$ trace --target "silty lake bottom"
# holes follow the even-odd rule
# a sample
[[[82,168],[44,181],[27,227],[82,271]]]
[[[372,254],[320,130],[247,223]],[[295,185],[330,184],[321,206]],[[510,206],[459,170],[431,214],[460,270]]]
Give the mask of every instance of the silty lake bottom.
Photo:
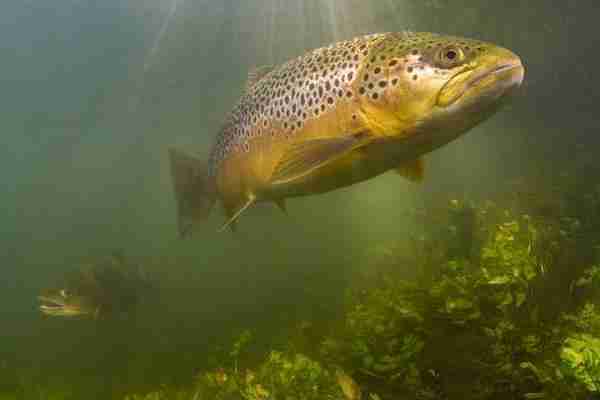
[[[135,0],[74,3],[60,0],[51,5],[22,3],[1,5],[3,138],[0,173],[6,188],[0,200],[5,211],[0,229],[3,241],[0,298],[0,399],[595,399],[600,389],[600,188],[596,110],[600,97],[593,3],[507,2],[495,4],[473,1],[247,1]],[[438,33],[482,40],[505,47],[521,57],[526,76],[518,92],[501,110],[456,140],[424,156],[423,181],[414,183],[393,172],[327,194],[289,199],[287,216],[275,207],[260,206],[240,216],[236,233],[215,232],[225,220],[218,209],[188,238],[179,240],[168,149],[174,147],[205,160],[224,120],[244,91],[248,72],[259,66],[280,64],[309,50],[365,34],[405,30]]]

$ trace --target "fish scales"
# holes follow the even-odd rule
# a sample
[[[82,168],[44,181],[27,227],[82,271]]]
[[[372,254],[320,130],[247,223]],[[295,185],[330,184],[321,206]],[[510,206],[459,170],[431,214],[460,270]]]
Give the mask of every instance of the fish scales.
[[[356,94],[352,86],[357,77],[362,63],[368,57],[370,46],[383,38],[386,34],[372,34],[317,49],[288,62],[267,74],[250,88],[230,114],[223,129],[217,139],[210,158],[209,167],[210,175],[215,176],[222,160],[232,153],[250,151],[250,139],[263,135],[268,136],[283,135],[289,138],[295,135],[301,135],[302,129],[308,120],[314,120],[336,108],[340,102],[350,102]]]

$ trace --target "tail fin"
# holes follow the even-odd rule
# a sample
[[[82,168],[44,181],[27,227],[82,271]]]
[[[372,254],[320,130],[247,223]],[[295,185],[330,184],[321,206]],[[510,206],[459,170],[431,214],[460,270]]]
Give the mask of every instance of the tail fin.
[[[214,185],[209,179],[205,163],[172,148],[169,151],[170,165],[177,205],[178,231],[181,238],[188,236],[195,224],[204,220],[208,217],[216,199],[216,194]]]

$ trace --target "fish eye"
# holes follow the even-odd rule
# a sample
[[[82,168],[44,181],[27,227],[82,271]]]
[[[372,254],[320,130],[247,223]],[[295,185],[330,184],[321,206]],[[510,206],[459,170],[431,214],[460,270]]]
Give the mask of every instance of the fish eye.
[[[464,59],[464,53],[460,48],[452,46],[452,47],[443,48],[439,51],[438,56],[438,60],[439,64],[443,67],[448,67],[446,68],[452,67]]]

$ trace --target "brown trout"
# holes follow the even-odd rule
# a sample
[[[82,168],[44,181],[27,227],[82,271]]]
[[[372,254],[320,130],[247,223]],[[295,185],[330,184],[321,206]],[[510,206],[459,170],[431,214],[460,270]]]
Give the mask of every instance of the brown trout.
[[[287,198],[323,193],[360,182],[394,169],[409,180],[418,181],[423,177],[423,155],[450,142],[492,115],[520,85],[524,76],[524,68],[519,57],[507,49],[481,41],[429,33],[396,32],[362,36],[311,51],[278,67],[263,67],[251,73],[242,98],[229,115],[217,138],[206,164],[175,149],[170,149],[170,160],[177,202],[179,234],[184,237],[196,223],[207,218],[215,202],[220,200],[232,231],[236,220],[245,209],[258,202],[273,202],[283,209]]]

